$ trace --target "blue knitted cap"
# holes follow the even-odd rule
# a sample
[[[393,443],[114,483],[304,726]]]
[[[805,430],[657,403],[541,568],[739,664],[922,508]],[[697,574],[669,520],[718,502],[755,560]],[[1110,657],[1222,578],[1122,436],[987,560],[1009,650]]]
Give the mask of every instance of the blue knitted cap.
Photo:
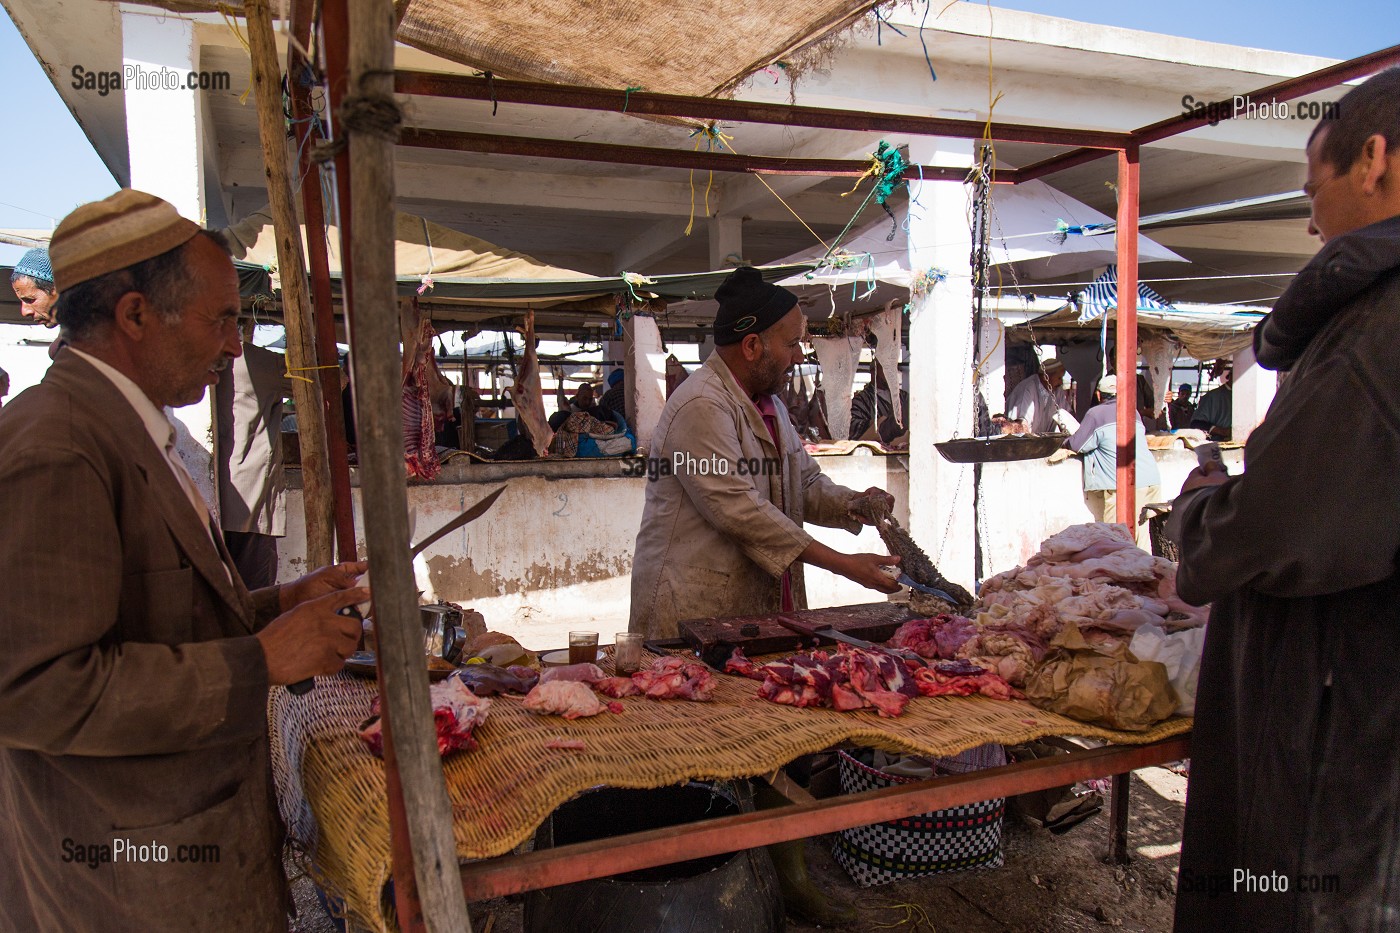
[[[34,248],[26,252],[14,267],[13,273],[30,277],[43,284],[52,287],[54,278],[47,249],[41,248]]]

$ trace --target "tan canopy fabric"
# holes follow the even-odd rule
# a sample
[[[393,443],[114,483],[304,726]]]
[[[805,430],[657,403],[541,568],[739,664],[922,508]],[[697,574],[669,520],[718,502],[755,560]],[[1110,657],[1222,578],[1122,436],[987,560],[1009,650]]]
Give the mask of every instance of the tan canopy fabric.
[[[501,247],[411,214],[397,212],[395,234],[396,273],[400,278],[416,276],[447,276],[486,279],[596,281],[592,276],[540,262],[527,255]],[[229,241],[234,259],[255,263],[275,271],[277,264],[276,242],[270,212],[263,210],[250,215],[242,221],[222,231]],[[339,277],[342,269],[340,235],[337,227],[327,225],[329,263],[332,276]],[[306,233],[303,225],[302,234],[304,250]]]
[[[1140,308],[1137,313],[1140,341],[1153,333],[1169,333],[1181,343],[1185,353],[1197,360],[1209,360],[1227,357],[1252,344],[1254,327],[1259,323],[1266,308],[1220,308],[1205,306],[1193,309],[1160,310]],[[1079,309],[1072,304],[1028,322],[1025,326],[1039,336],[1048,336],[1048,331],[1098,331],[1101,321],[1079,324]],[[1115,311],[1109,310],[1109,334],[1113,334]]]
[[[396,38],[405,44],[503,77],[686,95],[725,94],[750,73],[773,64],[800,65],[801,53],[823,39],[854,24],[876,4],[870,0],[745,0],[739,3],[710,0],[559,0],[549,3],[524,3],[513,0],[397,0],[395,7],[401,18]],[[204,0],[145,0],[145,4],[182,12],[241,10],[241,0],[221,4]]]

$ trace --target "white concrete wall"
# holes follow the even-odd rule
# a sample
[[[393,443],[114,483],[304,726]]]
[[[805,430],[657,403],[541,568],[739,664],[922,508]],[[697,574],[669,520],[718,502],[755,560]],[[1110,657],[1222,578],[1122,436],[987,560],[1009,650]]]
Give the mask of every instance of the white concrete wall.
[[[569,464],[571,476],[547,479],[536,466],[476,465],[472,482],[409,486],[409,503],[417,512],[415,536],[420,537],[441,525],[504,480],[511,486],[487,515],[431,547],[417,562],[419,584],[427,599],[451,600],[482,612],[491,628],[511,633],[531,648],[560,647],[571,628],[598,629],[605,642],[626,627],[630,600],[630,574],[636,531],[640,523],[646,479],[621,476],[619,461]],[[1082,497],[1081,469],[1075,460],[1052,466],[1038,460],[988,465],[984,472],[988,540],[985,546],[989,575],[1023,562],[1049,534],[1090,519]],[[819,458],[825,473],[838,483],[859,490],[878,485],[896,495],[898,518],[907,520],[909,475],[906,457],[855,454]],[[812,608],[879,601],[883,596],[820,569],[806,568],[808,600]],[[299,489],[288,495],[288,536],[282,540],[279,578],[286,581],[304,572],[304,530]],[[872,528],[855,537],[842,530],[808,526],[817,539],[844,552],[885,552]],[[1166,499],[1173,495],[1196,460],[1185,450],[1159,454]],[[919,541],[933,559],[945,543],[941,527],[935,537]],[[953,526],[947,537],[971,545],[970,526]],[[1240,451],[1229,451],[1226,461],[1238,472]],[[954,577],[970,588],[973,581]]]

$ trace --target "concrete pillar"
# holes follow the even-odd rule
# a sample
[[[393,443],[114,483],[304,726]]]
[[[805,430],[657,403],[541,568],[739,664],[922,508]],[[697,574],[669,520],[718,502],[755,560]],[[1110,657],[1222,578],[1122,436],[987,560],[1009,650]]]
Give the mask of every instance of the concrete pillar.
[[[121,16],[124,89],[131,187],[156,195],[173,204],[181,215],[202,225],[206,223],[203,152],[204,92],[183,87],[190,72],[200,69],[193,22],[162,13],[157,15],[123,10]],[[214,423],[211,390],[200,403],[166,411],[176,422],[177,450],[210,508],[217,515],[218,502],[213,471]]]
[[[1277,391],[1277,374],[1258,365],[1251,345],[1235,353],[1233,361],[1232,408],[1232,440],[1243,442],[1264,419]]]
[[[194,39],[194,22],[165,14],[123,11],[121,16],[126,118],[131,187],[157,195],[172,203],[184,217],[205,224],[203,137],[205,92],[186,89],[183,85],[190,72],[199,70],[199,51]],[[164,86],[177,79],[179,88]]]
[[[709,248],[709,268],[713,271],[733,268],[736,264],[729,256],[743,257],[742,228],[742,217],[730,214],[718,214],[708,218]]]
[[[962,183],[950,181],[910,181],[909,261],[915,277],[934,267],[948,272],[946,280],[912,297],[909,338],[910,448],[910,531],[946,577],[971,589],[973,582],[973,467],[953,464],[942,459],[932,445],[955,436],[969,437],[973,432],[972,375],[970,233],[967,221],[967,193]],[[910,162],[928,165],[965,166],[973,163],[973,141],[919,138],[910,141]]]
[[[635,431],[639,449],[649,450],[652,436],[660,417],[666,398],[665,387],[666,353],[662,346],[660,331],[655,320],[650,317],[635,315],[623,322],[626,348],[625,382],[627,387],[627,419]]]

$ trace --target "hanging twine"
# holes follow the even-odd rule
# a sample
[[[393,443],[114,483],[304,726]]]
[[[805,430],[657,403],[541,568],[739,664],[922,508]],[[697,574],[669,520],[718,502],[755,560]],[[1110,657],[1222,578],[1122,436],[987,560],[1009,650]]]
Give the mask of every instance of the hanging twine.
[[[947,271],[936,267],[930,267],[917,275],[911,283],[910,288],[911,294],[916,301],[928,295],[936,285],[945,281],[948,275]]]

